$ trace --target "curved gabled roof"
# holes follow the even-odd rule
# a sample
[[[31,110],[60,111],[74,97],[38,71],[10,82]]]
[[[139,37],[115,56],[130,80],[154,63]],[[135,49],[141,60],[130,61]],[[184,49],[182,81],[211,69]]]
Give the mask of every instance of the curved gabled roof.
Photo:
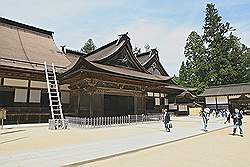
[[[140,54],[137,55],[138,60],[139,60],[144,67],[151,73],[154,74],[154,70],[157,70],[157,73],[161,73],[159,74],[165,76],[169,76],[169,75],[164,68],[160,62],[158,52],[156,49],[151,49],[150,51]]]
[[[160,81],[166,81],[172,78],[169,78],[171,77],[157,75],[153,75],[145,73],[132,70],[124,68],[112,66],[100,64],[98,63],[92,63],[94,66],[109,72],[123,75],[128,76],[139,78],[151,80]]]
[[[172,78],[168,76],[158,75],[153,75],[148,72],[142,65],[132,52],[132,48],[129,37],[128,38],[127,34],[120,37],[120,38],[86,55],[80,56],[76,63],[67,71],[60,76],[64,77],[73,74],[82,70],[87,70],[98,72],[102,72],[111,74],[120,75],[120,77],[132,77],[136,79],[143,79],[155,81],[166,81]],[[121,58],[127,59],[131,66],[126,66],[122,64],[117,60]]]
[[[122,66],[125,68],[130,68],[140,72],[149,73],[142,65],[133,53],[132,51],[132,47],[130,42],[130,38],[126,35],[128,34],[122,34],[119,39],[116,40],[109,43],[110,44],[105,45],[86,55],[86,60],[91,61],[89,62],[94,62],[102,64],[110,65],[115,66]],[[117,61],[119,59],[127,59],[130,65],[126,67]]]
[[[131,77],[135,79],[143,79],[155,81],[161,81],[159,82],[167,81],[172,78],[166,76],[154,75],[141,72],[125,68],[107,65],[102,64],[88,61],[83,57],[79,57],[76,63],[72,66],[65,72],[61,74],[61,78],[64,79],[69,78],[70,76],[80,72],[83,70],[103,73],[110,74],[112,75],[113,74],[117,76],[117,75],[121,77]]]

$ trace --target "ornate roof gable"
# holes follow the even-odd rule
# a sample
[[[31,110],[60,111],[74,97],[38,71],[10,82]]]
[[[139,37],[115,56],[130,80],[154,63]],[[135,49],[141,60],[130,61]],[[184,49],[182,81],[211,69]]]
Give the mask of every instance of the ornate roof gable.
[[[119,39],[116,40],[106,45],[87,55],[86,59],[92,62],[119,67],[126,68],[137,71],[147,73],[149,73],[142,65],[135,56],[132,51],[132,47],[130,42],[130,38],[128,37],[126,32],[126,34],[123,34],[119,35]]]
[[[169,76],[160,62],[158,54],[158,51],[155,49],[151,49],[151,51],[147,52],[137,55],[137,57],[141,63],[147,70],[149,72],[154,75],[156,75]]]

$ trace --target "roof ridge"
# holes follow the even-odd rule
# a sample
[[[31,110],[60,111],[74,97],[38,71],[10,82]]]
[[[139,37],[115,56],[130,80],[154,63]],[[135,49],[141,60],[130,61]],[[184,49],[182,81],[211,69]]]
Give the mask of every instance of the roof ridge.
[[[219,88],[224,87],[237,86],[246,85],[250,85],[250,82],[246,82],[242,83],[230,84],[221,85],[208,87],[211,88]]]
[[[115,40],[107,44],[102,46],[87,54],[86,55],[85,57],[87,58],[88,56],[92,56],[91,55],[96,53],[103,49],[104,49],[114,44],[116,44],[116,43],[118,39]]]
[[[81,56],[84,56],[85,58],[86,54],[77,50],[73,50],[73,49],[66,48],[66,54],[69,53]]]
[[[136,55],[136,57],[140,57],[144,55],[144,54],[148,54],[149,52],[149,55],[151,51],[147,51]]]
[[[15,21],[11,20],[1,17],[0,18],[0,23],[4,23],[5,24],[10,25],[21,28],[36,32],[37,32],[48,35],[52,37],[54,36],[51,36],[55,33],[52,31],[50,31],[39,28],[25,24]]]

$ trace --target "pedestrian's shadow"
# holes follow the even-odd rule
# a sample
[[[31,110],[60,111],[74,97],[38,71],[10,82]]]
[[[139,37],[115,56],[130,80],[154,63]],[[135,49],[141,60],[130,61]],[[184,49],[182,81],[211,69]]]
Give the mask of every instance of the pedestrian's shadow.
[[[234,134],[233,135],[232,133],[227,135],[231,136],[241,136],[238,134]]]
[[[168,133],[172,133],[172,131],[167,132],[166,130],[159,130],[162,132]]]

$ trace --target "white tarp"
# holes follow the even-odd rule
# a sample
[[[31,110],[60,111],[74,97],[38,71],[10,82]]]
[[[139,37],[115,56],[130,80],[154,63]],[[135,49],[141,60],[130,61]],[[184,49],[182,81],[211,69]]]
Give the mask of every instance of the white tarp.
[[[228,101],[227,96],[217,96],[217,104],[228,104]]]

